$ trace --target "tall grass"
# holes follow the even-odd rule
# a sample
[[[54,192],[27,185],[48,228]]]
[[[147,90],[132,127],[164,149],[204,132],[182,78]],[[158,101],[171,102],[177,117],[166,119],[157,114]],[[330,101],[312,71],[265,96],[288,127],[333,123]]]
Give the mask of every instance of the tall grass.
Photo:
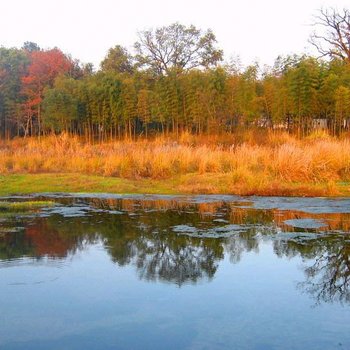
[[[132,179],[146,178],[159,179],[167,179],[180,175],[192,174],[196,175],[213,174],[217,176],[225,175],[228,189],[232,186],[248,188],[257,188],[280,183],[331,183],[335,181],[350,181],[350,143],[348,138],[337,139],[322,135],[315,135],[303,140],[299,140],[287,134],[276,134],[268,133],[255,139],[250,133],[239,139],[229,134],[223,137],[213,136],[205,138],[185,134],[177,141],[159,138],[151,141],[143,140],[135,142],[123,141],[92,145],[83,142],[77,138],[66,135],[50,136],[43,139],[19,139],[0,144],[0,174],[23,173],[76,173],[118,177]]]

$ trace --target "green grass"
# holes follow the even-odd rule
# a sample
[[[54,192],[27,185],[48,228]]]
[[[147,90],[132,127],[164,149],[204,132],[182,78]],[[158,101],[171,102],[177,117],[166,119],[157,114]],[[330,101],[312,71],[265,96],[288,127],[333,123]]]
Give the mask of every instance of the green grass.
[[[47,174],[17,174],[0,176],[0,196],[19,194],[24,194],[48,192],[79,193],[119,193],[124,194],[128,193],[143,194],[228,194],[253,195],[308,196],[350,196],[350,186],[349,182],[307,183],[283,182],[261,181],[257,178],[250,181],[236,180],[229,174],[188,174],[175,177],[168,179],[144,179],[134,180],[90,175],[72,174],[57,174],[49,173]]]
[[[102,193],[106,192],[115,193],[127,193],[176,194],[176,181],[168,180],[154,180],[148,179],[132,180],[109,177],[75,174],[51,174],[20,174],[0,176],[0,196],[18,194],[24,194],[48,192],[75,192]]]

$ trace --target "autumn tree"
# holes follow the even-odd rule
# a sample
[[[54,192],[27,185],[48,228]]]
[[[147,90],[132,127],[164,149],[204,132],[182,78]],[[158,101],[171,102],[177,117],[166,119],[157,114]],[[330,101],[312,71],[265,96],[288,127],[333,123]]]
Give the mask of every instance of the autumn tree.
[[[27,75],[22,78],[22,94],[25,96],[26,100],[24,104],[24,110],[28,116],[28,119],[36,115],[38,126],[39,136],[41,132],[41,105],[43,97],[43,92],[46,87],[52,87],[55,79],[60,74],[69,72],[73,65],[70,59],[58,49],[55,48],[47,51],[36,51],[28,52],[28,56],[31,62],[29,66]]]
[[[148,136],[160,132],[179,136],[184,132],[201,134],[208,133],[234,132],[238,127],[283,128],[306,135],[317,125],[327,126],[332,133],[337,134],[350,128],[350,66],[347,51],[349,47],[349,11],[337,12],[333,10],[320,11],[319,20],[325,31],[313,36],[321,52],[330,56],[331,61],[296,55],[278,58],[275,65],[262,71],[257,64],[242,68],[238,62],[230,65],[218,65],[222,58],[222,51],[217,48],[215,36],[210,30],[202,31],[192,26],[186,26],[176,23],[169,26],[139,32],[139,41],[135,44],[136,56],[132,56],[126,49],[118,45],[109,50],[98,71],[94,71],[92,64],[84,64],[64,54],[58,49],[44,50],[32,42],[26,42],[21,49],[7,49],[0,46],[0,136],[29,135],[40,135],[46,132],[68,132],[83,136],[90,142],[125,137],[134,139],[142,135]]]

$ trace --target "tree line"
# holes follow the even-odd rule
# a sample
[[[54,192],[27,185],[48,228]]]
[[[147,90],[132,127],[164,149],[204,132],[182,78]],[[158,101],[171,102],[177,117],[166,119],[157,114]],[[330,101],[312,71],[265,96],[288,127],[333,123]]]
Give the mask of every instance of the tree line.
[[[104,140],[116,138],[129,138],[172,133],[178,135],[185,131],[194,134],[232,132],[239,128],[259,127],[264,128],[279,128],[305,135],[317,127],[326,128],[335,135],[350,128],[350,14],[346,9],[339,13],[334,10],[321,10],[317,19],[319,24],[327,27],[328,31],[324,36],[313,33],[311,43],[317,47],[322,56],[330,56],[327,60],[305,55],[297,56],[278,57],[273,67],[260,67],[254,64],[242,69],[235,63],[223,63],[223,52],[217,46],[215,35],[211,30],[203,31],[193,26],[186,26],[176,23],[168,26],[140,32],[133,56],[123,47],[118,45],[110,49],[98,70],[94,71],[92,64],[84,64],[65,54],[59,48],[41,49],[36,43],[26,42],[21,49],[0,47],[0,137],[31,136],[65,132],[84,137],[89,140]]]

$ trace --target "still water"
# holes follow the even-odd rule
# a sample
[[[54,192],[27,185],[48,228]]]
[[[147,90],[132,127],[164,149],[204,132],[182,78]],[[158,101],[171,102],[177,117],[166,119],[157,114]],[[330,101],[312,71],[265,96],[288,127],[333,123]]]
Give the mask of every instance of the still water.
[[[0,349],[258,349],[350,349],[350,199],[266,198],[260,197],[208,196],[180,197],[166,196],[69,195],[51,194],[0,199],[4,201],[53,200],[53,206],[21,213],[3,211],[0,216]]]

